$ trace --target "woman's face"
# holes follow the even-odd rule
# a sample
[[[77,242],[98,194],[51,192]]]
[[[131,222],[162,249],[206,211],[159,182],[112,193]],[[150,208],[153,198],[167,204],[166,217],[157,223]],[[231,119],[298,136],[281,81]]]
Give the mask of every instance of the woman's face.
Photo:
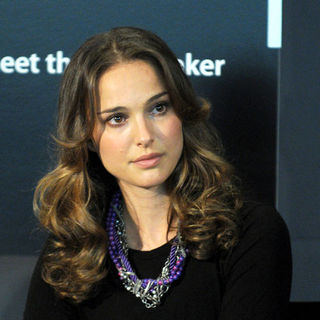
[[[95,126],[93,137],[102,162],[107,171],[117,178],[119,184],[122,189],[132,186],[147,188],[158,186],[162,186],[173,171],[182,153],[183,143],[182,125],[172,106],[166,89],[153,67],[141,60],[135,60],[130,62],[120,63],[107,70],[102,76],[99,82],[100,108],[98,112],[98,119]]]

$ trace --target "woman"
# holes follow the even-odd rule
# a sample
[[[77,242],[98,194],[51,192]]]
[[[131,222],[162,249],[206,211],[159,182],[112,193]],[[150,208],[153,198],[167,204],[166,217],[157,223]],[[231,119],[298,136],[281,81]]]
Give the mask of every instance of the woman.
[[[92,37],[76,52],[65,72],[60,91],[57,134],[58,166],[39,182],[35,195],[35,208],[42,226],[49,230],[49,238],[37,264],[30,286],[25,313],[26,319],[282,319],[289,297],[291,273],[290,247],[287,230],[281,218],[273,209],[243,201],[235,182],[232,169],[221,157],[222,148],[217,136],[207,125],[209,106],[207,102],[196,98],[190,83],[174,55],[163,41],[150,32],[135,28],[115,28],[109,32]]]

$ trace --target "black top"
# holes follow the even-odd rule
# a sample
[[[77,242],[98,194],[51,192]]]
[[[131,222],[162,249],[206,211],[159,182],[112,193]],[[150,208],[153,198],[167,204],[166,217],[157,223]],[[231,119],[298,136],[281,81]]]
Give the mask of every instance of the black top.
[[[86,301],[79,305],[73,305],[56,297],[53,289],[41,279],[41,255],[36,266],[31,282],[24,315],[24,320],[45,320],[86,319],[90,320],[111,319],[165,319],[238,320],[245,319],[249,320],[284,319],[289,298],[291,279],[291,253],[288,232],[285,224],[279,214],[272,208],[260,205],[251,205],[242,211],[243,225],[239,244],[223,259],[214,258],[204,261],[200,261],[188,256],[181,278],[173,283],[168,292],[163,296],[161,305],[153,309],[147,309],[142,302],[131,293],[125,290],[118,278],[115,268],[111,269],[108,275],[101,284],[99,293],[95,298]],[[152,251],[144,251],[130,250],[129,259],[140,278],[157,278],[161,271],[170,250],[170,242]]]

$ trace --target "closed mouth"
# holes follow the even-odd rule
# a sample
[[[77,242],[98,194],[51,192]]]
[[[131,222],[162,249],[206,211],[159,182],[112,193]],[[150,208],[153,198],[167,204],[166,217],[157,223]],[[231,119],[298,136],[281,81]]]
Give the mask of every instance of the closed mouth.
[[[134,160],[133,163],[142,168],[150,168],[154,167],[160,162],[162,155],[163,154],[157,153],[151,153],[153,154],[144,155]]]
[[[139,157],[132,162],[137,162],[146,160],[150,160],[156,158],[158,158],[162,156],[162,154],[158,153],[153,153],[145,155]]]

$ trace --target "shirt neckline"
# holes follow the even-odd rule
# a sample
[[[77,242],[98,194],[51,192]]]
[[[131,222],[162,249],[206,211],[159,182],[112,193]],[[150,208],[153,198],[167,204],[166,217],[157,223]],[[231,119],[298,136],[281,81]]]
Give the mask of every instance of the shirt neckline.
[[[157,248],[151,250],[145,251],[129,248],[129,253],[131,257],[140,259],[144,260],[148,260],[156,258],[162,256],[168,255],[172,244],[172,240],[171,240]]]

